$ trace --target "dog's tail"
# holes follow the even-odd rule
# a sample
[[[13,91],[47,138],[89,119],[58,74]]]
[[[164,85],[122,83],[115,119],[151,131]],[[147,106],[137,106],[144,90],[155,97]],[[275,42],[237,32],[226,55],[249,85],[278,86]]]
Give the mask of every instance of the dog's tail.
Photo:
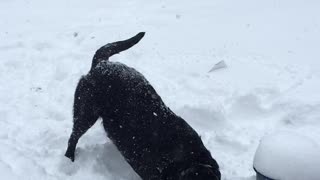
[[[122,51],[126,50],[130,48],[136,44],[144,37],[145,33],[146,32],[141,32],[129,39],[121,41],[110,43],[107,44],[103,46],[99,49],[96,52],[93,58],[92,67],[90,68],[94,68],[101,60],[108,60],[112,55],[120,53]]]

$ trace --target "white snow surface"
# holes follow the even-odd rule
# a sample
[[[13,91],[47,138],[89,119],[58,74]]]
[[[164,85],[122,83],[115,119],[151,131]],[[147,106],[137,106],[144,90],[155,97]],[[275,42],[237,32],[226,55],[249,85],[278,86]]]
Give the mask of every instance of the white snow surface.
[[[254,158],[254,166],[256,170],[265,176],[273,179],[282,180],[300,180],[304,179],[311,180],[318,180],[320,177],[320,146],[311,139],[307,137],[295,133],[289,132],[279,132],[274,134],[265,136],[261,141]]]
[[[76,160],[73,164],[63,156],[72,127],[72,107],[74,90],[80,76],[88,72],[94,52],[100,47],[110,42],[126,39],[141,31],[146,31],[146,36],[133,48],[111,58],[110,61],[119,61],[137,69],[148,79],[168,106],[196,129],[220,166],[223,180],[254,180],[253,159],[260,140],[264,136],[273,132],[289,130],[304,135],[319,144],[320,133],[320,0],[257,0],[204,0],[200,1],[188,0],[116,0],[56,0],[52,1],[38,0],[1,0],[0,5],[0,161],[1,179],[84,180],[91,179],[102,180],[140,180],[107,138],[100,123],[96,123],[78,143]],[[222,60],[226,62],[227,68],[207,73],[215,64]]]

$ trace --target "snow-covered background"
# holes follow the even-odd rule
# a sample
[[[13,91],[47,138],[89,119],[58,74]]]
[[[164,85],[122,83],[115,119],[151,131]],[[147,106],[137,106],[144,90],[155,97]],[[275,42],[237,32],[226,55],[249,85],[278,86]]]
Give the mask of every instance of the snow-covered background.
[[[164,100],[167,105],[191,124],[201,135],[204,142],[220,165],[224,180],[252,180],[256,177],[252,167],[254,154],[260,140],[264,135],[283,130],[301,133],[320,144],[320,0],[203,0],[199,1],[191,0],[80,0],[0,0],[0,169],[1,179],[85,180],[89,179],[106,180],[135,180],[139,179],[106,137],[99,122],[79,141],[76,160],[73,164],[63,156],[72,127],[72,107],[74,90],[79,78],[89,70],[93,54],[97,48],[107,43],[128,38],[140,31],[147,31],[146,35],[140,43],[131,49],[111,58],[112,61],[119,61],[135,68],[144,74]],[[223,59],[227,63],[227,68],[208,73],[212,66]]]

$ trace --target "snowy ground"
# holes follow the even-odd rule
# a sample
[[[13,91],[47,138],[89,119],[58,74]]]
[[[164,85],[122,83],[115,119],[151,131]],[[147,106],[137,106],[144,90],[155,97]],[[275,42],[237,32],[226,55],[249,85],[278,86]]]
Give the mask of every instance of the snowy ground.
[[[277,131],[292,131],[308,136],[320,144],[320,57],[319,53],[320,41],[320,2],[316,0],[257,0],[204,0],[200,1],[188,0],[130,0],[93,0],[89,1],[67,0],[44,1],[40,0],[0,0],[0,164],[1,179],[61,179],[80,180],[95,179],[124,180],[139,179],[106,137],[99,122],[79,142],[76,163],[71,163],[63,156],[72,125],[72,107],[74,90],[79,77],[88,72],[94,51],[105,43],[128,38],[140,31],[147,31],[146,37],[136,46],[110,60],[124,62],[142,72],[153,85],[169,107],[184,118],[201,134],[202,138],[214,157],[219,162],[224,180],[253,180],[255,176],[252,167],[253,156],[260,140],[264,135]],[[214,64],[222,60],[227,63],[228,68],[208,73]]]

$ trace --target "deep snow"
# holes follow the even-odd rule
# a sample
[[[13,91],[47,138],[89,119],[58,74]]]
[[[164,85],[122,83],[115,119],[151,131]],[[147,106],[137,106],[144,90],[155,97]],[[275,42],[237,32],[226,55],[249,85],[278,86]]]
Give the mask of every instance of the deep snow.
[[[108,179],[112,180],[125,179],[139,179],[106,137],[99,122],[79,141],[76,163],[71,163],[63,156],[72,127],[72,106],[74,89],[79,78],[89,70],[94,51],[102,45],[114,41],[125,39],[141,31],[147,31],[145,38],[137,45],[129,50],[111,58],[112,61],[119,61],[135,68],[145,75],[169,107],[188,121],[201,135],[204,142],[220,165],[223,179],[232,180],[254,180],[253,157],[262,136],[278,131],[289,130],[302,134],[320,144],[320,56],[318,51],[320,43],[320,2],[316,0],[263,0],[259,1],[249,0],[236,1],[228,0],[204,0],[200,1],[182,0],[169,1],[165,0],[152,1],[148,0],[120,0],[116,1],[104,0],[67,0],[44,1],[40,0],[1,0],[0,5],[0,120],[0,167],[1,179]],[[207,73],[213,66],[221,60],[225,61],[227,68]]]

